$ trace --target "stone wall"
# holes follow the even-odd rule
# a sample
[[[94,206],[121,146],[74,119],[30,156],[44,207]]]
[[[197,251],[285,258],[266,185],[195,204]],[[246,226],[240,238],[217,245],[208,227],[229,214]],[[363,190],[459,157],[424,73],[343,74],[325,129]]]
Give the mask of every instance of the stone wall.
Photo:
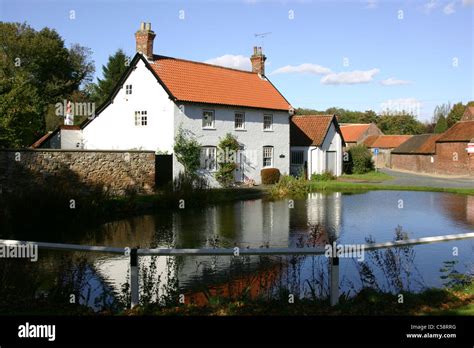
[[[395,154],[391,153],[391,168],[404,170],[422,173],[435,173],[436,155],[410,154]],[[434,162],[431,161],[432,156]]]
[[[24,149],[20,150],[0,150],[0,186],[2,190],[13,191],[41,186],[47,187],[65,185],[69,188],[85,193],[89,193],[98,190],[105,191],[113,195],[123,195],[133,191],[139,193],[153,193],[155,185],[155,155],[153,151],[107,151],[75,150]]]

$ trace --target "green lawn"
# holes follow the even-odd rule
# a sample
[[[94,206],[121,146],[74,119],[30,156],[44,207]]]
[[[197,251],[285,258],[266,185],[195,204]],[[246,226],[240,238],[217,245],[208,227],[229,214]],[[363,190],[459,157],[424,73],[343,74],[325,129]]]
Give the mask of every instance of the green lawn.
[[[343,174],[339,179],[339,181],[369,181],[376,182],[385,181],[393,179],[393,177],[389,175],[382,172],[377,171],[371,171],[371,172],[363,174]]]

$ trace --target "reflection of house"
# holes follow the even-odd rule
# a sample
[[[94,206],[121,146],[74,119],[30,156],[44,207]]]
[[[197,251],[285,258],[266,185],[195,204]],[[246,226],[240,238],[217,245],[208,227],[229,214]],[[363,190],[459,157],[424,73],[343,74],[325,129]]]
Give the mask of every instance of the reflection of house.
[[[368,136],[375,135],[383,135],[382,131],[373,123],[367,124],[363,124],[341,123],[340,126],[343,137],[347,148],[362,143]]]
[[[291,149],[290,172],[293,175],[298,175],[304,171],[308,178],[313,174],[319,174],[328,171],[338,176],[342,174],[342,150],[344,145],[344,141],[336,117],[329,115],[307,115],[303,116],[292,116],[290,123],[290,137]]]
[[[442,134],[432,134],[418,135],[414,136],[392,151],[392,168],[418,172],[453,175],[467,175],[474,176],[474,153],[467,152],[468,144],[472,142],[474,138],[474,121],[467,120],[458,122]]]
[[[320,225],[327,230],[330,235],[330,239],[332,240],[339,237],[342,218],[342,193],[338,192],[329,194],[316,192],[308,194],[307,207],[307,216],[308,224],[315,225]]]
[[[409,139],[412,135],[370,135],[362,142],[372,151],[374,163],[376,168],[391,167],[391,154],[392,150],[396,148]]]

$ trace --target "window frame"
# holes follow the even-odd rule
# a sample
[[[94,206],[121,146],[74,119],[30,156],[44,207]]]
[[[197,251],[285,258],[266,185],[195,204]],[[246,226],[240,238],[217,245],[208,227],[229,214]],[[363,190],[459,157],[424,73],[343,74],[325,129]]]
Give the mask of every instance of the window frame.
[[[275,147],[267,145],[269,146],[263,146],[262,151],[262,168],[273,168],[274,164],[274,148]],[[269,149],[271,150],[271,154],[270,157],[268,157],[264,156],[266,155],[265,151],[267,150]],[[270,165],[265,165],[266,161],[267,158],[270,158]]]
[[[246,130],[245,125],[245,112],[241,111],[235,111],[234,114],[234,130],[238,131],[242,131]],[[241,127],[237,127],[237,115],[242,115],[242,125]]]
[[[305,165],[304,164],[304,150],[291,150],[290,153],[290,165],[295,166]],[[300,156],[301,158],[301,163],[296,163],[294,162],[295,156],[294,154],[297,154],[298,160]]]
[[[273,114],[263,114],[263,131],[267,131],[269,132],[273,131]],[[266,124],[265,120],[268,116],[270,117],[270,121],[269,128],[265,128]]]
[[[147,127],[148,125],[148,117],[147,110],[136,110],[134,113],[134,123],[136,127]]]
[[[209,109],[203,109],[202,112],[202,129],[216,129],[215,126],[215,110]],[[210,126],[205,126],[204,123],[204,117],[205,113],[209,113],[207,112],[212,113],[212,125]]]
[[[208,145],[204,146],[201,146],[200,161],[200,170],[204,170],[206,171],[213,172],[217,171],[217,147],[212,145]],[[211,168],[206,161],[210,159],[211,160],[213,159],[213,164]],[[213,158],[209,156],[209,150],[212,150]],[[204,157],[203,154],[204,150],[205,152]],[[203,163],[205,164],[203,167]]]
[[[132,84],[126,84],[125,87],[125,94],[128,95],[132,95],[133,89]]]

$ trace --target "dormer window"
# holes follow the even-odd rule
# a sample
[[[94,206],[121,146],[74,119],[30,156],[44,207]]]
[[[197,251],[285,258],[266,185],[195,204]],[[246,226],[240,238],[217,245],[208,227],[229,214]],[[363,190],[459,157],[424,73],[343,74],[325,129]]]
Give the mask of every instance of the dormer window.
[[[133,85],[129,84],[125,86],[126,88],[126,95],[131,95],[132,93],[132,86]]]

